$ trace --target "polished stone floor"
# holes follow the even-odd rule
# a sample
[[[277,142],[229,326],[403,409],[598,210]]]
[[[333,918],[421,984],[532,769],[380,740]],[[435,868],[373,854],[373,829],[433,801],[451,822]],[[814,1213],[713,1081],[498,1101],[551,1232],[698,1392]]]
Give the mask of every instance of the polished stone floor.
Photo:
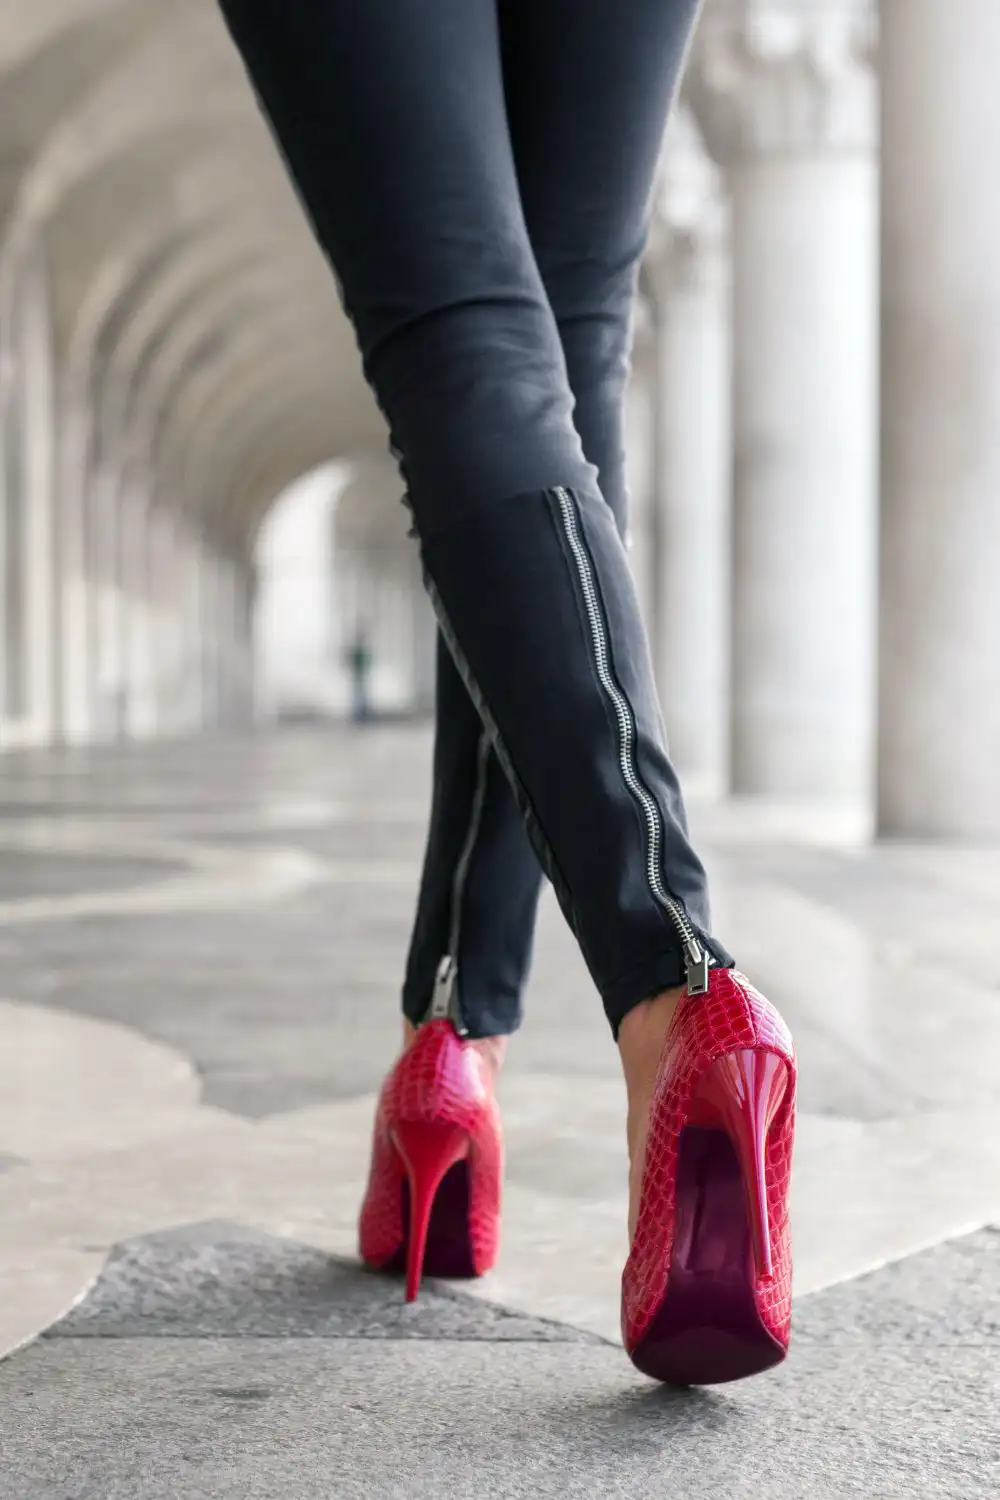
[[[1000,1486],[1000,1120],[1000,849],[868,845],[850,808],[693,803],[693,819],[714,878],[718,926],[742,964],[783,1008],[800,1044],[802,1107],[794,1195],[799,1307],[794,1353],[781,1372],[724,1392],[658,1393],[632,1371],[617,1347],[617,1280],[624,1251],[623,1095],[603,1017],[552,900],[545,900],[528,1011],[501,1090],[509,1150],[503,1261],[481,1285],[430,1288],[415,1309],[354,1266],[354,1214],[366,1161],[373,1095],[397,1037],[395,1005],[426,810],[430,739],[423,729],[392,726],[116,751],[7,757],[0,765],[0,1348],[0,1499],[219,1496],[619,1495],[726,1496],[989,1496]]]

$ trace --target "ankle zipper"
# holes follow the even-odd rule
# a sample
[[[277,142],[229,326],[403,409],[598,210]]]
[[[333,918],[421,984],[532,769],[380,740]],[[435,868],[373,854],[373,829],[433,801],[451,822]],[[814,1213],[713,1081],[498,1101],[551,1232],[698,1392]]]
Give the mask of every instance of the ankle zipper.
[[[682,942],[688,994],[694,996],[706,993],[709,987],[709,969],[712,961],[680,903],[667,892],[662,873],[662,826],[660,810],[651,792],[640,777],[635,759],[636,728],[632,709],[612,670],[607,630],[590,555],[581,533],[575,501],[566,488],[558,487],[553,491],[558,502],[565,538],[574,562],[587,616],[598,678],[614,710],[618,728],[619,763],[624,781],[643,814],[647,832],[646,873],[652,895],[668,914]]]
[[[461,1037],[467,1034],[462,1016],[458,990],[458,958],[464,893],[473,854],[480,830],[485,802],[491,745],[487,732],[483,729],[478,744],[476,778],[468,827],[453,881],[448,952],[442,958],[438,967],[427,1019],[450,1019]]]

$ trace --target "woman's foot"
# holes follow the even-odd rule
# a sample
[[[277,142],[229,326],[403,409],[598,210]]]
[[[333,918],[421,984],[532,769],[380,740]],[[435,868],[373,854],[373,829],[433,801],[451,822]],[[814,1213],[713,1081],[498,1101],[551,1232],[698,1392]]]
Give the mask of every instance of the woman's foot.
[[[629,1203],[628,1228],[630,1245],[635,1232],[645,1155],[645,1147],[654,1088],[668,1030],[686,990],[681,986],[666,991],[632,1009],[624,1018],[619,1029],[618,1043],[626,1084],[628,1106],[627,1123],[627,1139],[629,1159]]]

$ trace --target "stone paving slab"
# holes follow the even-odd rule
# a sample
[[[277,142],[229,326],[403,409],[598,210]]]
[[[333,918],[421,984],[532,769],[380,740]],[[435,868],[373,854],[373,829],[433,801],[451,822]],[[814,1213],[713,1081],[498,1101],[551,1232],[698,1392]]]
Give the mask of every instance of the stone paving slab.
[[[116,1249],[89,1295],[45,1336],[46,1341],[63,1339],[210,1338],[409,1339],[602,1343],[597,1338],[557,1322],[528,1317],[462,1295],[448,1287],[426,1283],[416,1303],[406,1304],[398,1294],[398,1281],[370,1273],[359,1265],[309,1247],[244,1230],[238,1225],[209,1223],[135,1239]]]
[[[400,1305],[398,1286],[367,1277],[374,1302],[357,1301],[357,1284],[331,1277],[330,1297],[348,1290],[348,1310],[305,1338],[288,1319],[288,1337],[259,1336],[275,1307],[316,1312],[316,1287],[303,1301],[279,1273],[255,1292],[265,1306],[220,1337],[198,1295],[169,1302],[172,1317],[188,1309],[188,1335],[163,1318],[164,1272],[172,1254],[190,1279],[190,1240],[161,1238],[155,1255],[123,1257],[94,1295],[93,1322],[74,1315],[34,1346],[0,1366],[0,1500],[395,1500],[554,1497],[695,1500],[984,1500],[1000,1492],[1000,1233],[985,1231],[801,1302],[792,1357],[784,1367],[756,1380],[710,1390],[670,1391],[643,1381],[617,1350],[595,1341],[499,1340],[480,1321],[483,1311],[455,1293],[446,1312],[434,1289],[427,1300],[423,1337],[400,1337],[386,1326],[373,1338],[366,1318]],[[232,1236],[217,1265],[232,1294],[249,1265],[238,1250],[261,1242]],[[130,1318],[145,1277],[152,1301],[145,1336],[132,1336]],[[301,1247],[287,1246],[284,1265],[304,1269]],[[211,1226],[200,1226],[193,1242],[211,1239]]]

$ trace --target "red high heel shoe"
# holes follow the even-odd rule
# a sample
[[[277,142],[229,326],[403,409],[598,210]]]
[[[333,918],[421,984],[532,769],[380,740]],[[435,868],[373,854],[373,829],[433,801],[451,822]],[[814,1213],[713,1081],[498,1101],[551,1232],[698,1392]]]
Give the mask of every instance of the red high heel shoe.
[[[676,1384],[714,1384],[750,1376],[781,1362],[787,1353],[791,1318],[791,1252],[787,1203],[794,1133],[796,1062],[791,1036],[776,1009],[737,972],[713,968],[707,994],[683,998],[668,1031],[653,1097],[637,1225],[622,1280],[622,1330],[625,1346],[636,1367],[653,1378]]]
[[[480,1276],[492,1267],[498,1254],[503,1150],[499,1113],[487,1064],[472,1045],[460,1039],[451,1020],[435,1019],[423,1025],[386,1080],[379,1099],[369,1180],[358,1224],[361,1260],[375,1269],[406,1269],[406,1301],[415,1300],[423,1271],[438,1277]]]

